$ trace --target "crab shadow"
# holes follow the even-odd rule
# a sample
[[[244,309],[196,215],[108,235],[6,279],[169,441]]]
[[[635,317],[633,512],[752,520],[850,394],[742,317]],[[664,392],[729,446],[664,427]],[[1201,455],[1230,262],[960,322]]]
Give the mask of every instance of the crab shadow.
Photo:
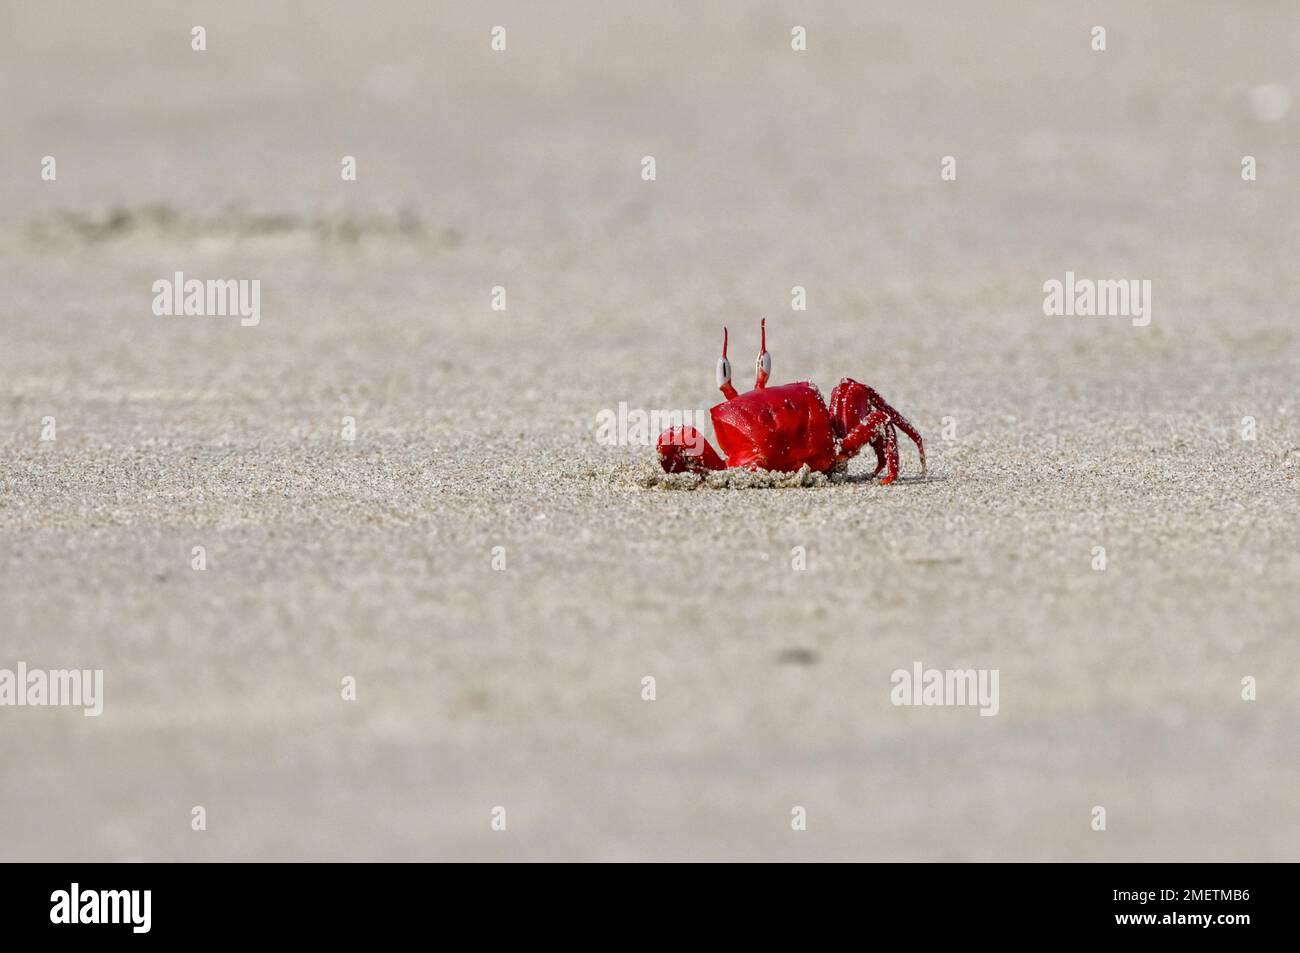
[[[865,472],[853,474],[837,474],[831,479],[825,474],[811,472],[806,466],[794,473],[775,471],[751,471],[741,468],[730,468],[702,473],[664,473],[657,467],[645,466],[632,475],[633,482],[643,487],[671,490],[743,490],[815,488],[825,489],[837,486],[858,487],[880,485],[880,479]],[[910,475],[898,477],[890,486],[899,487],[918,485],[933,481],[948,481],[948,476],[933,476]]]
[[[906,485],[921,485],[937,482],[947,482],[949,477],[942,475],[931,475],[922,476],[918,475],[910,476],[898,476],[890,486],[894,487]],[[879,477],[874,477],[866,473],[848,474],[834,485],[877,485],[881,483]]]

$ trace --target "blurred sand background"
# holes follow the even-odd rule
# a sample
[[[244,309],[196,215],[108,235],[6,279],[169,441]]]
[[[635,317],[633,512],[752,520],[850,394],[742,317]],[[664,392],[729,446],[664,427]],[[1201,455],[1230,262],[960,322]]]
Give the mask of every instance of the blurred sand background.
[[[0,25],[0,664],[105,669],[105,712],[0,708],[0,858],[14,860],[555,859],[1300,860],[1300,349],[1300,25],[1291,2],[1211,3],[1119,3],[5,3]],[[858,378],[878,387],[927,435],[931,479],[793,490],[650,490],[637,481],[653,450],[596,443],[602,408],[708,408],[721,325],[730,324],[738,383],[749,386],[759,316],[767,316],[775,381]],[[889,674],[913,664],[1000,670],[1001,714],[891,706]],[[151,283],[173,274],[262,280],[262,320],[153,317]],[[1042,284],[1066,274],[1153,281],[1154,320],[1043,316]],[[958,181],[939,181],[942,156],[958,158]],[[493,285],[508,288],[508,312],[488,308]],[[357,157],[358,181],[340,181],[341,156]],[[1241,181],[1241,156],[1257,157],[1259,181]],[[808,311],[790,310],[791,286],[808,288]],[[807,27],[808,52],[790,51],[793,25]],[[1094,24],[1108,28],[1106,53],[1089,49]],[[207,808],[208,830],[190,831],[191,806]],[[207,28],[207,52],[189,49],[193,24]],[[57,182],[40,181],[43,155],[57,157]],[[808,809],[808,831],[790,830],[792,806]],[[192,546],[206,546],[208,571],[190,570]],[[496,24],[508,28],[506,53],[488,48]],[[357,678],[358,701],[340,700],[342,676]],[[640,180],[644,154],[657,157],[657,182]],[[1108,830],[1090,830],[1092,806],[1107,808]],[[1240,700],[1245,675],[1258,678],[1258,701]],[[791,571],[793,546],[806,547],[808,571]],[[657,679],[657,701],[641,701],[642,676]],[[507,832],[488,826],[496,805],[508,809]],[[57,418],[57,440],[39,440],[44,416]]]

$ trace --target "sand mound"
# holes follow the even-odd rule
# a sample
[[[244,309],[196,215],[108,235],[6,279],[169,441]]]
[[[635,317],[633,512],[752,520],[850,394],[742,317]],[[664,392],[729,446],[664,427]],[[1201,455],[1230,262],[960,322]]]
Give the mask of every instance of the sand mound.
[[[793,473],[759,470],[728,469],[701,475],[686,473],[667,474],[657,466],[647,466],[639,476],[639,483],[646,488],[672,490],[720,489],[728,490],[741,489],[775,489],[823,487],[835,483],[845,482],[844,473],[835,473],[829,476],[820,472],[814,472],[806,465]]]

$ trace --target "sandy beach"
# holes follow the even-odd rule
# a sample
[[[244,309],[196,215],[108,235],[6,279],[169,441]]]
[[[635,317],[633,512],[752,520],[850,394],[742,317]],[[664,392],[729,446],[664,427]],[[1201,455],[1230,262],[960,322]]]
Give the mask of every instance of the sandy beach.
[[[39,705],[0,707],[0,860],[771,860],[1296,861],[1300,856],[1300,27],[1288,2],[1039,4],[501,3],[237,3],[12,6],[0,42],[0,668],[103,670],[103,714]],[[709,411],[723,324],[740,388],[749,388],[763,317],[776,382],[862,380],[878,389],[926,435],[928,476],[905,441],[900,481],[881,487],[861,457],[845,481],[800,487],[673,488],[656,479],[653,445],[597,439],[602,411]],[[914,667],[999,672],[999,708],[894,705],[890,678]],[[153,286],[175,276],[260,282],[260,315],[156,315]],[[1150,281],[1149,317],[1044,314],[1044,282],[1085,279]]]

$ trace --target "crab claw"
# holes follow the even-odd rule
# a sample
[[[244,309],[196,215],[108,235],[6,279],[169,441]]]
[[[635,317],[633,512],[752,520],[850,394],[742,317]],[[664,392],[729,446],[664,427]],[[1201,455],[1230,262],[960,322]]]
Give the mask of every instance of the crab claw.
[[[658,439],[657,448],[662,468],[668,473],[688,472],[701,473],[712,470],[723,470],[726,464],[698,430],[687,425],[664,431]]]

